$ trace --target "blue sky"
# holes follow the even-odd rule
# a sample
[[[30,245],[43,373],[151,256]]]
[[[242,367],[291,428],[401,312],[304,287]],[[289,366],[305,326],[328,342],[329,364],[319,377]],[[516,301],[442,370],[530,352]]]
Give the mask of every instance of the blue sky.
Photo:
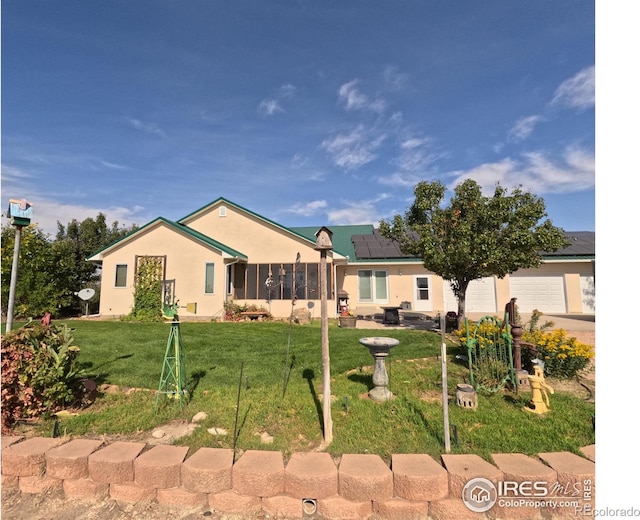
[[[505,187],[521,186],[545,198],[551,221],[568,231],[595,230],[595,3],[568,0],[464,2],[404,1],[221,1],[112,0],[108,2],[8,0],[2,1],[2,198],[26,198],[34,204],[34,219],[46,232],[55,233],[56,223],[105,213],[109,221],[141,225],[158,216],[176,220],[222,196],[287,226],[373,223],[406,210],[412,199],[412,187],[420,180],[440,180],[450,187],[471,176],[490,190],[497,180]]]

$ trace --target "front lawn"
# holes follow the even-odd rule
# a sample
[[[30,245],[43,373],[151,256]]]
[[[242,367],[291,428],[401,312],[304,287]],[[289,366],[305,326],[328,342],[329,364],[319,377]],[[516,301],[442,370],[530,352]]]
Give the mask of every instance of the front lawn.
[[[74,416],[61,418],[61,433],[75,436],[136,435],[175,420],[189,421],[197,412],[205,411],[209,418],[189,436],[175,442],[195,449],[206,446],[231,448],[234,444],[234,425],[237,431],[237,449],[273,449],[288,454],[316,449],[322,442],[322,364],[319,322],[303,326],[277,322],[217,323],[181,323],[181,329],[191,401],[183,408],[163,396],[157,414],[154,409],[171,324],[73,320],[65,323],[74,329],[75,343],[81,348],[78,358],[87,375],[100,384],[118,385],[122,392],[100,396],[93,405]],[[441,336],[430,331],[341,329],[332,323],[329,332],[333,405],[334,440],[327,450],[331,453],[376,453],[388,460],[393,453],[427,453],[437,457],[444,452],[440,350]],[[455,384],[468,381],[468,369],[455,362],[456,344],[448,347],[448,387],[452,453],[475,453],[488,459],[490,453],[520,452],[527,454],[563,450],[578,452],[580,447],[595,443],[593,427],[594,404],[571,392],[559,391],[551,396],[551,412],[541,417],[522,410],[530,395],[506,392],[480,396],[477,410],[463,409],[455,405]],[[385,335],[400,340],[393,349],[386,365],[395,399],[385,403],[375,403],[365,396],[372,385],[373,357],[358,341],[361,337]],[[41,421],[39,434],[51,435],[54,421]],[[225,429],[228,435],[213,435],[206,430],[214,428]],[[274,439],[271,444],[263,444],[260,436]],[[127,388],[144,390],[126,393]],[[235,408],[240,390],[240,407]]]

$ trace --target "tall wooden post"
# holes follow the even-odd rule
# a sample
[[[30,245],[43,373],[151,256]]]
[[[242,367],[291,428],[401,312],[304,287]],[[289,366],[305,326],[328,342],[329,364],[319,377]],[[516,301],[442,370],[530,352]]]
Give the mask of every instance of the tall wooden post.
[[[327,294],[327,251],[332,248],[331,238],[332,232],[323,226],[316,234],[316,245],[315,249],[320,251],[320,275],[321,297],[321,336],[322,356],[323,378],[323,415],[324,437],[324,446],[329,445],[333,439],[332,426],[331,403],[330,366],[329,343],[328,331]]]
[[[445,338],[446,322],[444,315],[441,318],[441,324],[440,324],[442,340],[441,347],[441,359],[442,381],[443,418],[444,428],[445,452],[450,454],[450,429],[449,420],[448,397],[447,356],[446,342]]]

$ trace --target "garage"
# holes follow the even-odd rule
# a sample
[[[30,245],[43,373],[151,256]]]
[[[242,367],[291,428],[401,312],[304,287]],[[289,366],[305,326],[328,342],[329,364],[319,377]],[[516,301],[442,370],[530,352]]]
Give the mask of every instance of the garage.
[[[496,295],[495,280],[492,276],[470,282],[467,290],[465,312],[496,313]],[[448,281],[443,281],[444,293],[445,310],[457,312],[459,307],[457,301]]]
[[[511,275],[509,279],[511,297],[517,298],[517,304],[519,312],[531,312],[536,309],[544,313],[566,313],[566,303],[564,278],[562,275],[552,276],[519,276]]]

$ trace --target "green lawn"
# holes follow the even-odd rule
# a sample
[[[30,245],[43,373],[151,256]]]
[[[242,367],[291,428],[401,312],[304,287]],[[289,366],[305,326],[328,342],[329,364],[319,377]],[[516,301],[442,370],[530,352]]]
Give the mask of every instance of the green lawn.
[[[232,447],[238,392],[240,388],[237,447],[241,449],[275,449],[287,454],[314,449],[322,442],[322,364],[319,323],[301,326],[275,322],[221,323],[181,323],[181,328],[191,400],[182,410],[177,403],[163,398],[156,414],[154,405],[170,328],[170,324],[68,320],[81,351],[79,359],[87,374],[99,383],[152,390],[129,394],[105,395],[80,415],[62,420],[63,432],[72,435],[130,434],[151,429],[173,419],[188,419],[201,410],[209,415],[204,424],[190,436],[179,440],[177,444],[198,447]],[[392,453],[427,453],[437,456],[444,451],[441,390],[440,335],[430,331],[341,329],[332,323],[329,330],[333,403],[334,441],[328,450],[332,453],[377,453],[387,460]],[[595,442],[592,424],[594,405],[567,393],[559,392],[551,396],[551,413],[540,417],[521,410],[529,396],[504,392],[491,396],[480,396],[478,410],[465,410],[454,405],[455,385],[468,380],[468,370],[453,360],[457,347],[449,346],[448,374],[449,415],[458,437],[452,437],[452,453],[476,453],[486,458],[494,452],[520,452],[529,454],[562,450],[577,452],[581,447]],[[372,356],[358,341],[360,337],[388,335],[401,341],[388,359],[389,387],[397,398],[387,403],[374,403],[365,396],[371,386]],[[224,428],[230,434],[219,437],[211,436],[206,430],[213,427]],[[273,444],[261,444],[259,436],[264,431],[273,437]],[[50,431],[51,421],[41,425],[43,432]]]

